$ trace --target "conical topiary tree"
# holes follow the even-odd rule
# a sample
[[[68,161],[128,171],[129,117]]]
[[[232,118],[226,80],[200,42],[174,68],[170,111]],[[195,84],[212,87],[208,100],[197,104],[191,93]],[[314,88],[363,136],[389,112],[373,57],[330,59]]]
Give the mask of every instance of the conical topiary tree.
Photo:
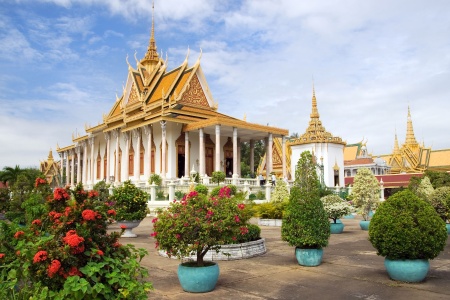
[[[428,176],[424,176],[426,177],[422,178],[415,192],[415,194],[425,201],[429,201],[430,200],[430,196],[433,194],[434,190],[434,189]]]
[[[379,201],[379,193],[380,189],[378,180],[376,178],[370,170],[366,168],[358,169],[357,173],[354,179],[354,184],[351,195],[351,199],[353,200],[353,204],[360,209],[363,219],[367,221],[369,218],[369,214],[371,210]]]
[[[316,167],[312,154],[308,151],[304,151],[301,155],[296,167],[295,178],[288,204],[284,212],[283,217],[282,229],[281,231],[283,240],[288,242],[292,246],[307,249],[320,249],[327,246],[330,233],[330,227],[327,214],[320,199],[320,184],[317,176]]]

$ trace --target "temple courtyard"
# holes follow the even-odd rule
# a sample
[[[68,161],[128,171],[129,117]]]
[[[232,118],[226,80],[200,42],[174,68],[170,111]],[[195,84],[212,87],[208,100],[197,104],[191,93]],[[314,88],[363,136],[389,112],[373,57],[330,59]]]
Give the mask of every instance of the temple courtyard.
[[[450,244],[449,240],[445,249],[436,259],[430,261],[430,271],[425,281],[418,284],[403,283],[390,280],[384,267],[384,258],[378,255],[368,240],[368,232],[360,230],[359,219],[344,219],[345,228],[343,234],[332,234],[328,246],[324,250],[323,263],[317,267],[303,267],[297,264],[293,248],[281,240],[281,228],[261,226],[261,236],[265,238],[267,250],[266,254],[248,259],[229,261],[219,261],[220,275],[215,291],[203,294],[195,294],[184,292],[178,282],[177,271],[179,260],[161,257],[155,248],[154,240],[150,235],[152,231],[152,218],[147,216],[134,231],[138,236],[137,238],[120,238],[123,244],[131,243],[137,247],[147,249],[150,253],[142,260],[142,265],[149,269],[150,275],[149,280],[153,283],[154,289],[149,295],[149,299],[335,299],[368,299],[372,300],[387,299],[450,299]],[[120,231],[118,224],[112,224],[109,229]]]

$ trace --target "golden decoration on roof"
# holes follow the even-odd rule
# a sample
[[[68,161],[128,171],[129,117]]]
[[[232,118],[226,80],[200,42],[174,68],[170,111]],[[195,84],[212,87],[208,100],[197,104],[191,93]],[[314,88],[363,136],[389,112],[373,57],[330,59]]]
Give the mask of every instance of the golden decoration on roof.
[[[324,125],[323,127],[321,122],[320,117],[317,106],[317,101],[316,99],[314,85],[313,86],[312,107],[312,111],[310,115],[310,119],[308,129],[307,127],[306,132],[295,139],[290,141],[290,144],[293,145],[313,143],[322,143],[347,144],[339,137],[334,137],[331,133],[326,131]]]

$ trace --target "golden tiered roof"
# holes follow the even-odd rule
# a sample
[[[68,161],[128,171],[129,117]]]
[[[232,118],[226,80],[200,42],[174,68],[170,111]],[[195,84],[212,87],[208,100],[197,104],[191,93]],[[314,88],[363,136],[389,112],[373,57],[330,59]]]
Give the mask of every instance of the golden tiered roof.
[[[50,148],[49,154],[47,158],[47,160],[43,161],[40,162],[40,170],[44,175],[45,176],[48,183],[52,186],[59,186],[61,183],[59,179],[60,167],[60,161],[56,162],[53,157],[52,152]]]
[[[321,121],[317,106],[317,101],[316,99],[314,86],[313,85],[312,106],[312,111],[310,115],[309,127],[305,130],[307,131],[297,138],[290,141],[288,145],[297,145],[313,143],[327,143],[340,144],[344,145],[347,143],[339,137],[334,137],[331,133],[326,131]]]

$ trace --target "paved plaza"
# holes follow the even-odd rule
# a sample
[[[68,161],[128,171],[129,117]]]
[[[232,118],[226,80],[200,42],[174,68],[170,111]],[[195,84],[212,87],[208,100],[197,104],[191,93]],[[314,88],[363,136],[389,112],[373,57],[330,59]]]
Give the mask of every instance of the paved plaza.
[[[150,255],[143,259],[143,265],[149,269],[150,275],[149,280],[153,283],[154,289],[149,295],[149,299],[335,299],[368,299],[372,300],[385,299],[450,299],[450,244],[448,240],[445,250],[436,258],[430,262],[431,268],[426,280],[418,284],[401,283],[390,280],[384,268],[384,258],[377,255],[374,249],[368,240],[368,232],[359,229],[359,219],[344,219],[345,228],[343,234],[332,234],[328,246],[324,250],[323,263],[317,267],[303,267],[298,265],[294,253],[294,249],[280,239],[281,227],[262,227],[261,235],[266,241],[267,253],[261,256],[243,260],[219,261],[220,275],[215,291],[203,294],[184,293],[177,279],[177,267],[180,261],[159,256],[154,246],[154,240],[150,235],[152,228],[151,218],[146,218],[133,232],[138,234],[137,238],[121,238],[122,244],[130,243],[148,250]],[[117,224],[112,224],[111,229],[119,230]]]

